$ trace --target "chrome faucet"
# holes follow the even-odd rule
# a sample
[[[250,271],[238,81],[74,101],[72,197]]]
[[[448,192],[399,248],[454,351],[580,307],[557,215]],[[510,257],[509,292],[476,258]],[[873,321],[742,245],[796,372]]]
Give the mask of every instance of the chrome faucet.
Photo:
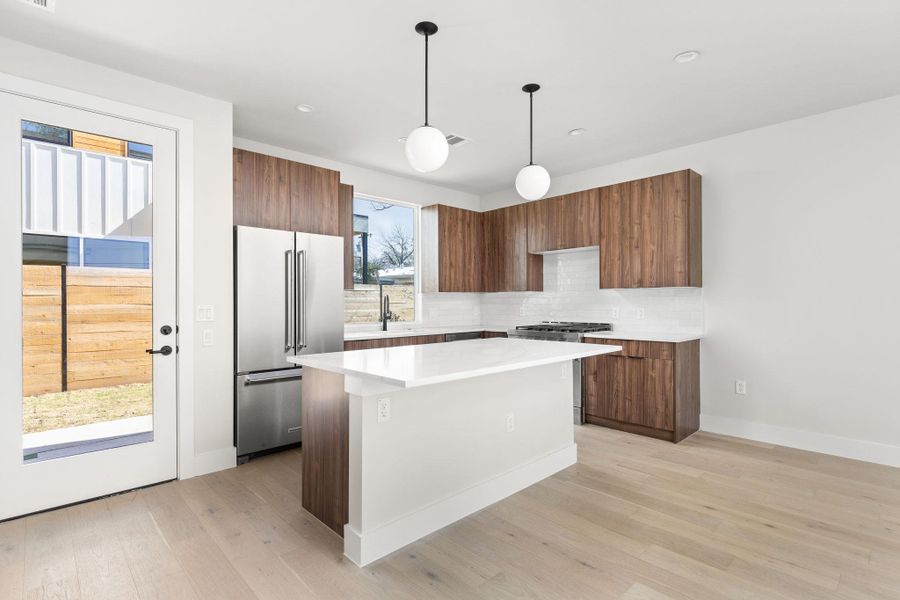
[[[390,299],[388,295],[384,295],[382,302],[382,313],[381,317],[382,323],[382,330],[387,331],[388,320],[392,317],[390,310]]]

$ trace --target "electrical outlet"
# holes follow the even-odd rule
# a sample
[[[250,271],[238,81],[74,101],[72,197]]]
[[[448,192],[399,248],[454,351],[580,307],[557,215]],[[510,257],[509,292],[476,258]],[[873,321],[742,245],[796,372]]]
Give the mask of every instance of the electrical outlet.
[[[742,395],[747,395],[747,382],[744,380],[735,380],[735,394]]]
[[[561,364],[561,379],[565,380],[569,375],[571,367],[571,364],[566,362]]]
[[[377,408],[377,421],[380,423],[389,421],[391,418],[391,402],[389,397],[387,397],[378,399]]]
[[[506,416],[506,429],[507,433],[512,433],[515,429],[515,420],[514,413],[508,413]]]
[[[635,316],[636,314],[636,319],[641,320],[645,319],[645,309],[641,307],[637,308],[636,307]]]
[[[214,329],[202,329],[202,346],[209,347],[214,346]]]
[[[620,317],[620,311],[619,307],[616,306],[611,309],[611,319],[619,319]]]
[[[196,309],[196,320],[199,322],[211,322],[215,320],[215,314],[213,305],[198,305]]]

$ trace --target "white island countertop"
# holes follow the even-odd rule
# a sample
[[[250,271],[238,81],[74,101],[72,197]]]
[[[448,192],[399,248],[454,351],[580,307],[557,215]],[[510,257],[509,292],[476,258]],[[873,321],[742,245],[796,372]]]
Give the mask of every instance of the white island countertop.
[[[288,362],[308,367],[381,382],[403,388],[410,388],[476,377],[616,352],[621,350],[621,346],[500,338],[491,338],[442,343],[370,349],[288,357]]]

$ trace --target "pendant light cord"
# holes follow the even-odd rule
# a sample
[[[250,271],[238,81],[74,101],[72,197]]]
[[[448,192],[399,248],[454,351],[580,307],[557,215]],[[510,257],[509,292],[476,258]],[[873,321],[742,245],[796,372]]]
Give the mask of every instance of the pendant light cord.
[[[533,165],[533,98],[533,92],[529,92],[529,106],[530,104],[529,113],[529,165]]]
[[[425,35],[425,103],[425,121],[424,125],[429,127],[428,108],[428,59],[429,61],[428,45],[429,35]]]

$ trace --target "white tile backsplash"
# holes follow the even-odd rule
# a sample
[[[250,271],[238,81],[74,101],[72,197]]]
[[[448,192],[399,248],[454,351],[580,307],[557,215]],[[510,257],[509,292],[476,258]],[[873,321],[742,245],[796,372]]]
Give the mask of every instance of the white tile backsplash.
[[[463,327],[472,325],[476,326],[482,324],[481,313],[481,302],[484,294],[472,293],[430,293],[421,295],[422,305],[422,326],[427,327]]]
[[[703,307],[702,288],[672,288],[599,290],[599,249],[590,249],[544,255],[544,291],[473,294],[447,293],[423,294],[423,326],[452,326],[485,325],[512,326],[548,320],[612,322],[615,330],[642,331],[663,331],[675,333],[699,333],[703,331]]]

